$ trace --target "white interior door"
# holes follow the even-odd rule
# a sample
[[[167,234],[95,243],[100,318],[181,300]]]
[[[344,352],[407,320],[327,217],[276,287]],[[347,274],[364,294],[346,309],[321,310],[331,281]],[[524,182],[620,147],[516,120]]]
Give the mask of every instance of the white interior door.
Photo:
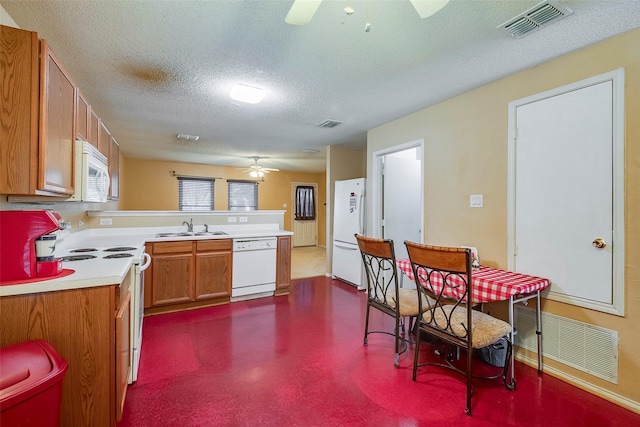
[[[614,142],[613,81],[607,80],[558,92],[515,107],[515,135],[512,151],[513,189],[513,239],[511,268],[519,272],[545,277],[552,281],[549,298],[591,308],[610,307],[614,304],[614,268],[613,251],[616,244],[614,232]],[[592,244],[598,238],[607,243],[604,248],[597,248]]]
[[[313,183],[297,183],[292,183],[291,191],[292,197],[291,209],[292,211],[292,229],[294,234],[292,243],[293,247],[312,246],[317,246],[317,215],[318,211],[317,202],[317,184]],[[316,207],[316,220],[305,220],[301,221],[295,219],[296,187],[300,185],[313,186],[314,188],[314,192]]]
[[[382,200],[383,208],[383,237],[394,241],[396,259],[409,257],[403,241],[422,242],[421,230],[422,212],[421,150],[417,147],[385,155],[383,159],[384,164],[383,173],[383,196]]]

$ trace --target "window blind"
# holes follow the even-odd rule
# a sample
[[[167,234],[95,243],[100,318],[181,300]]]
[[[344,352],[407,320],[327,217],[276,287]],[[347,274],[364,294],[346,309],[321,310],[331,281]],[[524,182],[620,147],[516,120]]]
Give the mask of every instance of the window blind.
[[[202,178],[190,178],[178,177],[179,189],[179,211],[207,211],[214,210],[214,179]]]
[[[255,181],[233,180],[228,180],[228,209],[232,211],[249,211],[258,209],[258,185]]]

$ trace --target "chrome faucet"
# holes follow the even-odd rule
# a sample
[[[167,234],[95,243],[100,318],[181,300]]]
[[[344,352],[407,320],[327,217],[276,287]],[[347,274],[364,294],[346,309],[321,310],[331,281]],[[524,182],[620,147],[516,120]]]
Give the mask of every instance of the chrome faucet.
[[[184,221],[183,220],[182,225],[185,225],[187,227],[187,231],[191,233],[192,231],[193,233],[193,224],[192,219],[191,217],[190,222]]]
[[[208,233],[209,232],[208,227],[208,225],[206,224],[204,224],[205,233],[206,232]]]

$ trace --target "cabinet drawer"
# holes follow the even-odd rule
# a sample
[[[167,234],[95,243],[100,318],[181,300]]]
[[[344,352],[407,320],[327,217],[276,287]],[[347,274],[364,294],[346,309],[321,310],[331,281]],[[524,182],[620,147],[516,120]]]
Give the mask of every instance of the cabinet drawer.
[[[181,253],[192,252],[193,246],[192,241],[173,241],[171,242],[159,242],[153,243],[153,254],[176,253]]]
[[[232,240],[228,239],[223,239],[221,240],[204,240],[196,242],[197,252],[207,251],[215,251],[232,250]]]

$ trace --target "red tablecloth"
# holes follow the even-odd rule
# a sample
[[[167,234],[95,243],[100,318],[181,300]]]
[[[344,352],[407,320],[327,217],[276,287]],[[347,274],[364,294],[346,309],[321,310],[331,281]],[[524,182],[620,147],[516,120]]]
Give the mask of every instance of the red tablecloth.
[[[504,300],[508,300],[513,296],[526,295],[544,289],[551,285],[550,280],[544,278],[507,271],[489,267],[481,266],[479,270],[472,271],[473,293],[473,301],[479,303]],[[397,266],[410,280],[415,281],[409,258],[396,260]]]

